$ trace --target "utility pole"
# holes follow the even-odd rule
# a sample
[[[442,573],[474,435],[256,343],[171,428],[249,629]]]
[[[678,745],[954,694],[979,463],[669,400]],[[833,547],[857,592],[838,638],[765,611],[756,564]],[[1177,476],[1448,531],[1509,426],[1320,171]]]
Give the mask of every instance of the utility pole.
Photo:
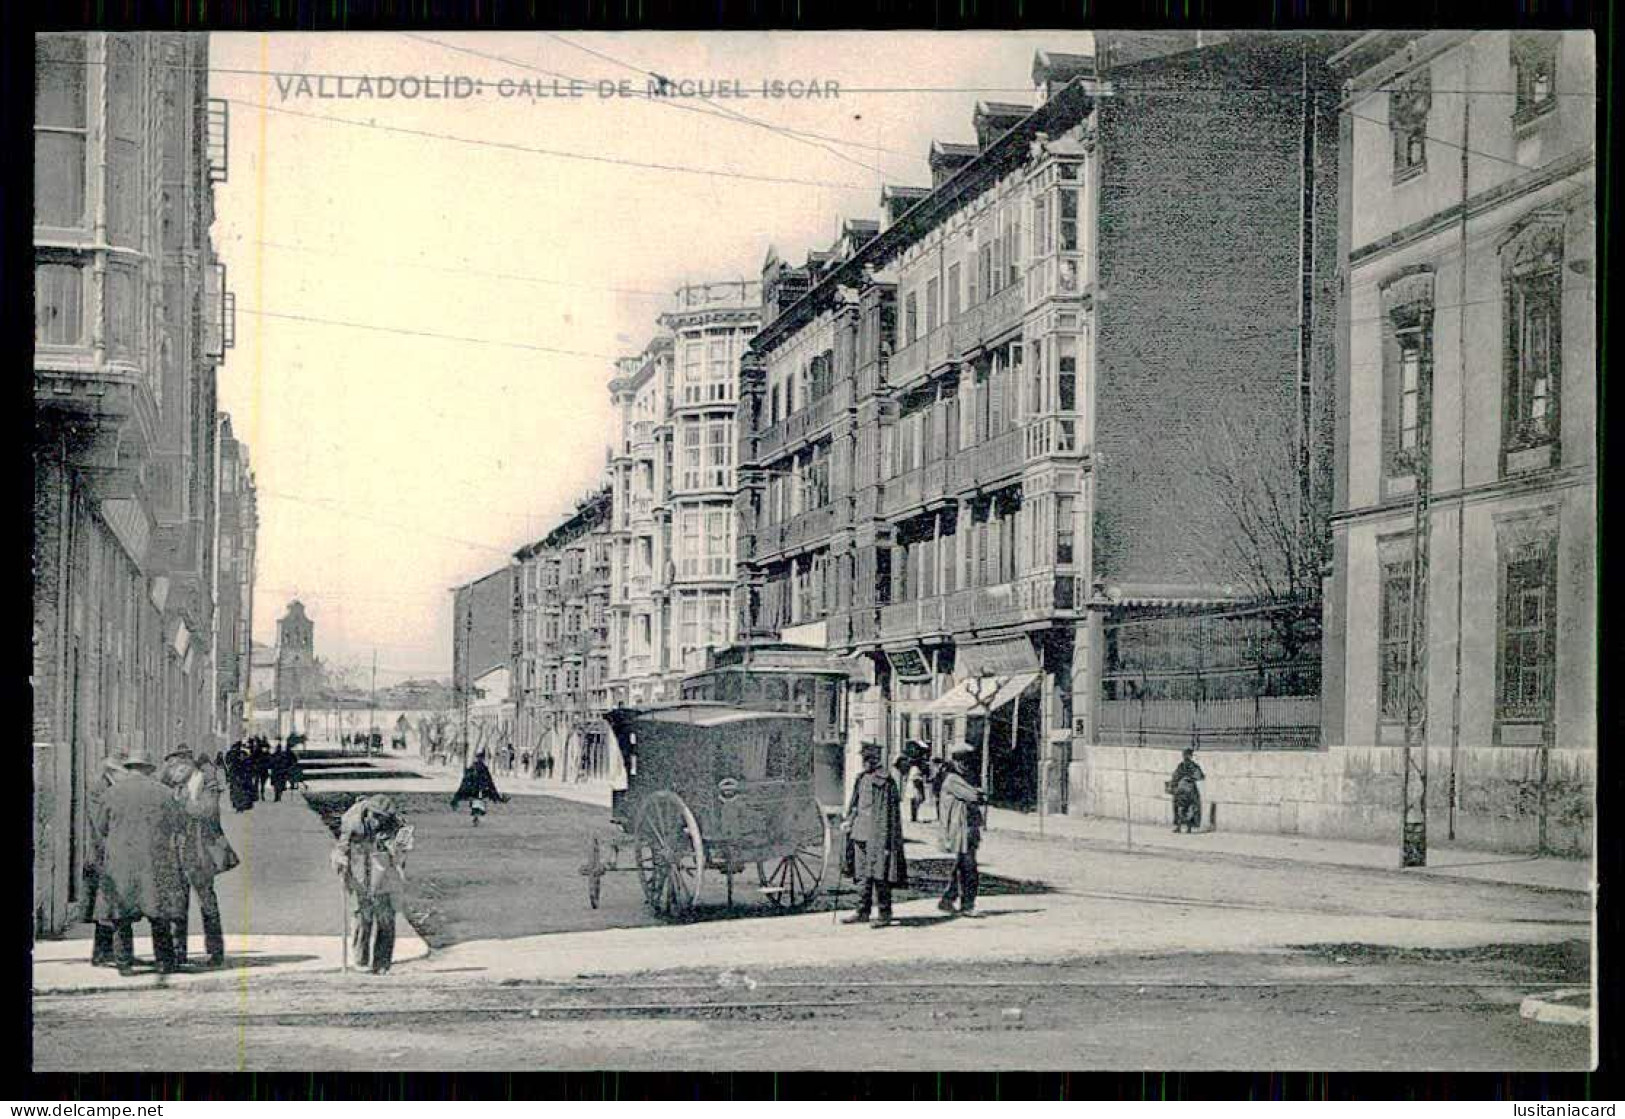
[[[367,742],[365,752],[370,755],[372,751],[372,732],[376,717],[376,689],[377,653],[375,648],[373,653],[369,707],[369,719],[367,731]]]
[[[1427,858],[1427,804],[1428,758],[1426,726],[1426,698],[1423,686],[1426,676],[1426,642],[1425,609],[1430,526],[1431,446],[1429,424],[1420,423],[1417,443],[1416,486],[1413,499],[1412,546],[1404,687],[1405,711],[1403,773],[1402,867],[1425,867]]]
[[[472,591],[470,591],[466,603],[466,608],[463,619],[464,636],[461,661],[463,678],[461,682],[463,718],[463,765],[467,766],[472,761],[472,745],[470,735],[470,705],[472,685],[472,678],[470,658],[471,652],[473,610]]]

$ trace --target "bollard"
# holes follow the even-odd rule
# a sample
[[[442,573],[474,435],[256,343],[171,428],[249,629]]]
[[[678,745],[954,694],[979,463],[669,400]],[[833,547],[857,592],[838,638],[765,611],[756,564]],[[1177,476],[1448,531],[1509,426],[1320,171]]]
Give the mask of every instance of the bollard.
[[[1209,824],[1208,831],[1217,831],[1216,817],[1217,815],[1217,802],[1209,802]]]

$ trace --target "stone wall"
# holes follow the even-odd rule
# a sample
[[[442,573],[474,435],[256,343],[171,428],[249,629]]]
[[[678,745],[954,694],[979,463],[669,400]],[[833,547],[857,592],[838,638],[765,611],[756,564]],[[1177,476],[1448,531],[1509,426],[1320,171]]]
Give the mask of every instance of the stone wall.
[[[1403,785],[1402,747],[1344,746],[1321,751],[1287,752],[1201,751],[1197,759],[1207,776],[1203,786],[1204,815],[1215,806],[1218,829],[1360,840],[1399,843]],[[1538,849],[1541,813],[1540,752],[1532,748],[1464,747],[1456,752],[1455,844],[1506,852],[1532,853]],[[1128,809],[1136,822],[1171,823],[1171,803],[1163,785],[1181,758],[1177,748],[1082,746],[1068,770],[1072,813],[1121,819]],[[1548,850],[1557,854],[1581,856],[1591,854],[1595,790],[1595,751],[1555,749],[1548,756],[1545,801]],[[1435,843],[1448,842],[1451,750],[1435,747],[1429,750],[1429,839]]]

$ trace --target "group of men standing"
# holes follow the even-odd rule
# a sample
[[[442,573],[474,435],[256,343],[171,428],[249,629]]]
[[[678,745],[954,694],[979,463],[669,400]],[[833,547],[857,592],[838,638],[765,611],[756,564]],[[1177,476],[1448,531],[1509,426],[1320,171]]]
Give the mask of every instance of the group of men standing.
[[[250,810],[256,801],[265,799],[267,783],[274,789],[275,800],[280,801],[286,788],[297,788],[302,777],[295,746],[299,738],[290,735],[289,740],[273,748],[270,742],[262,737],[254,737],[234,743],[219,762],[229,781],[230,797],[234,810],[240,812]]]
[[[189,910],[195,893],[203,921],[207,968],[218,968],[225,963],[224,937],[214,878],[238,865],[239,860],[220,826],[219,806],[222,784],[219,767],[204,753],[193,754],[183,745],[166,756],[160,769],[142,751],[106,758],[99,780],[89,798],[90,856],[85,866],[87,919],[95,921],[92,964],[115,967],[125,976],[135,971],[134,923],[145,918],[151,926],[154,960],[159,973],[172,973],[187,967]]]
[[[879,743],[865,743],[861,751],[864,768],[854,786],[842,827],[847,837],[842,870],[860,889],[856,911],[843,920],[850,924],[868,922],[877,929],[893,924],[892,889],[909,884],[904,848],[899,783],[882,767],[883,749]],[[947,889],[937,904],[943,912],[974,916],[979,884],[977,856],[984,824],[986,795],[974,780],[976,750],[964,744],[954,750],[941,779],[938,801],[939,840],[944,851],[954,856],[954,866]]]

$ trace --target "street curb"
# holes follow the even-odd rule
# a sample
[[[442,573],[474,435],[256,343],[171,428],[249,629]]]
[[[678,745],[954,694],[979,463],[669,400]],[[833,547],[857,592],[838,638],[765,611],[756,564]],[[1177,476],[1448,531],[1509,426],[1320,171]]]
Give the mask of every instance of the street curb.
[[[1033,843],[1060,843],[1079,848],[1104,852],[1132,854],[1137,853],[1189,861],[1254,863],[1274,866],[1327,867],[1412,878],[1435,879],[1463,883],[1517,888],[1541,893],[1590,898],[1593,889],[1514,882],[1497,879],[1457,874],[1423,868],[1384,867],[1367,864],[1296,858],[1274,855],[1214,851],[1198,849],[1179,850],[1163,845],[1148,844],[1129,847],[1121,842],[1058,834],[1040,835],[1030,831],[989,826],[986,834]]]
[[[1520,1017],[1525,1020],[1547,1024],[1590,1027],[1592,1019],[1588,990],[1560,990],[1543,995],[1525,997],[1520,1006]],[[1585,999],[1588,1005],[1582,1006],[1570,1005],[1575,999]]]

